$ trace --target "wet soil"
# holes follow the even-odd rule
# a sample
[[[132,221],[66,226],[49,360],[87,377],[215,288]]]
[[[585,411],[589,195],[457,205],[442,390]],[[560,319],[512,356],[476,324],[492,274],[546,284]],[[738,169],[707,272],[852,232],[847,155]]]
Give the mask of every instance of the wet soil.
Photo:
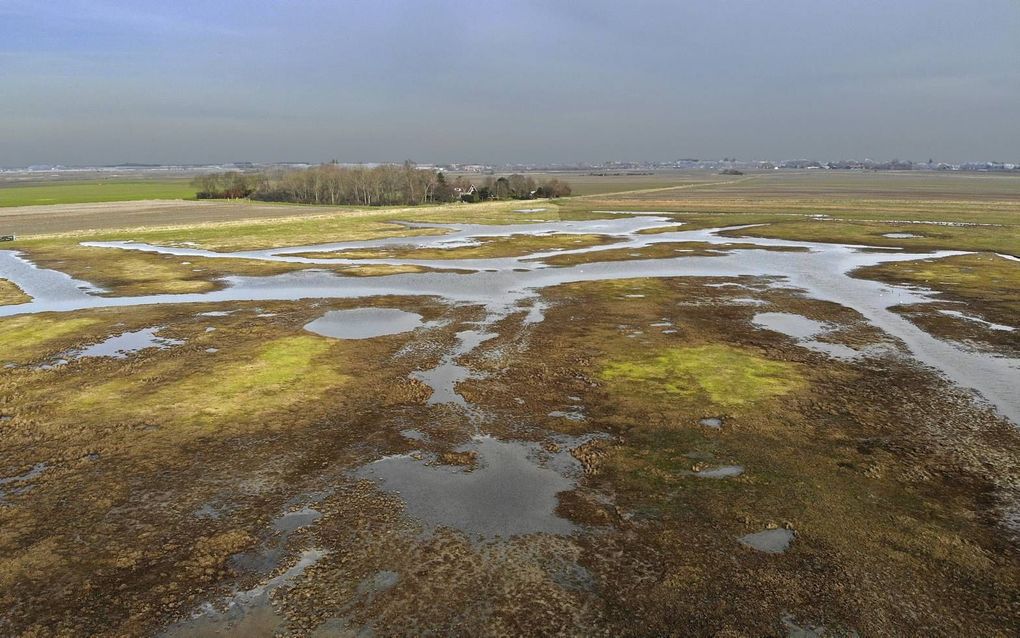
[[[30,286],[53,311],[0,319],[5,363],[0,384],[0,628],[11,635],[358,635],[781,635],[819,623],[838,635],[1008,635],[1020,620],[1016,515],[1020,482],[1020,435],[1013,424],[950,379],[910,357],[912,332],[816,294],[828,282],[746,272],[744,258],[782,267],[809,253],[728,248],[704,261],[679,262],[660,272],[625,261],[575,272],[549,264],[487,263],[497,271],[419,279],[386,277],[349,299],[337,299],[335,279],[237,281],[230,294],[268,290],[264,298],[194,297],[98,307],[76,282],[54,276]],[[172,347],[119,350],[121,357],[82,357],[42,370],[55,356],[156,327]],[[326,337],[305,329],[325,317],[354,318]],[[764,312],[796,316],[800,330],[776,330]],[[803,345],[806,339],[854,350],[852,359]]]

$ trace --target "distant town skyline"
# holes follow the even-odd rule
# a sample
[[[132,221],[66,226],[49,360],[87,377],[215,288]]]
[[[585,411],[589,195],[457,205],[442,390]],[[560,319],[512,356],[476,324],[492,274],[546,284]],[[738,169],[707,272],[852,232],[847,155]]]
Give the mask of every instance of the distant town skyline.
[[[961,162],[947,162],[931,158],[925,161],[897,157],[892,159],[854,158],[764,158],[708,157],[670,160],[617,160],[565,162],[418,162],[414,160],[370,162],[327,160],[302,160],[253,162],[245,160],[225,162],[144,163],[138,162],[117,162],[105,164],[80,164],[42,163],[18,166],[0,164],[0,172],[18,172],[130,170],[203,169],[240,170],[276,167],[305,167],[335,163],[348,166],[398,165],[409,161],[421,168],[437,168],[456,171],[561,170],[576,171],[580,170],[711,169],[733,166],[754,169],[804,169],[809,168],[899,170],[997,170],[1020,171],[1020,161],[984,160],[977,159]]]
[[[160,3],[87,0],[0,1],[0,166],[217,163],[299,161],[390,162],[409,158],[424,162],[572,164],[614,157],[666,162],[678,156],[756,159],[903,159],[945,162],[1020,161],[1020,67],[1020,3],[1010,0],[963,3],[941,0],[839,2],[832,0],[689,2],[413,2],[393,0],[371,3],[237,1]]]

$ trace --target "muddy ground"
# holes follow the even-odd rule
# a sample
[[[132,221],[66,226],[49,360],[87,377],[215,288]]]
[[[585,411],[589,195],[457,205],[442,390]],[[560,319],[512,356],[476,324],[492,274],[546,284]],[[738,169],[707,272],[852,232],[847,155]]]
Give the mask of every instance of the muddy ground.
[[[1017,555],[995,516],[998,481],[1016,481],[1017,432],[932,376],[909,365],[837,363],[750,324],[753,313],[772,307],[838,323],[859,347],[883,339],[845,310],[770,291],[754,280],[737,287],[707,287],[705,280],[630,280],[565,286],[550,291],[546,321],[526,329],[513,317],[472,356],[472,366],[490,376],[463,384],[464,397],[486,413],[485,432],[500,439],[535,442],[537,450],[565,450],[579,460],[572,488],[556,494],[555,513],[577,528],[568,536],[535,532],[508,539],[414,521],[398,497],[357,476],[359,467],[391,454],[410,454],[469,473],[474,459],[445,455],[469,447],[479,424],[450,406],[426,406],[428,391],[408,375],[430,365],[479,310],[447,309],[425,301],[378,299],[375,303],[450,321],[425,339],[434,346],[406,350],[407,333],[356,342],[308,337],[303,323],[344,304],[231,304],[229,316],[200,316],[223,307],[152,307],[124,312],[102,311],[52,320],[91,322],[13,359],[2,386],[5,413],[3,466],[27,471],[43,462],[39,476],[11,483],[21,490],[2,509],[5,623],[13,634],[143,635],[191,616],[202,601],[220,602],[293,564],[303,550],[328,550],[292,588],[274,591],[271,605],[243,616],[252,632],[371,627],[376,633],[642,635],[764,635],[784,632],[783,620],[875,635],[1007,635],[1016,621]],[[44,371],[32,366],[109,331],[150,325],[187,344],[142,352],[128,360],[76,361]],[[794,540],[785,554],[768,554],[743,546],[737,538],[773,527],[793,529]],[[306,507],[322,517],[287,534],[272,526],[284,513]],[[662,352],[680,352],[692,366],[664,374]],[[743,467],[740,476],[712,479],[694,472],[728,465]],[[263,360],[301,385],[258,378]],[[461,506],[480,507],[501,495],[482,490]],[[688,380],[683,389],[670,389],[670,376]],[[718,430],[698,423],[706,417],[722,421]],[[270,554],[245,564],[238,556]]]
[[[676,277],[571,283],[543,289],[544,320],[534,323],[522,309],[485,326],[486,309],[423,297],[172,304],[13,316],[0,324],[0,635],[231,635],[351,636],[356,635],[1009,636],[1020,622],[1020,507],[1020,436],[1014,424],[905,354],[904,347],[849,308],[808,298],[765,277]],[[987,323],[1016,328],[1013,261],[983,252],[978,258],[887,264],[856,276],[940,289],[939,302],[899,310],[939,337],[997,353],[1016,353],[1016,333],[937,311],[959,307]],[[141,253],[89,261],[63,238],[28,245],[41,259],[70,260],[78,277],[94,265],[116,295],[172,290],[177,280],[223,285],[213,275],[190,276],[179,259]],[[327,338],[304,328],[329,312],[370,307],[420,314],[418,329],[362,339]],[[829,326],[822,339],[853,351],[852,359],[830,356],[760,324],[762,313],[789,313]],[[109,337],[154,328],[159,345],[117,356],[78,356]],[[748,249],[736,239],[724,246],[665,244],[638,255],[644,259],[687,250],[699,256]],[[462,402],[436,403],[429,370],[448,370]],[[239,262],[217,273],[270,274],[289,267]],[[514,242],[490,242],[482,251],[515,254]],[[610,247],[605,260],[635,258]],[[967,277],[987,265],[997,277]]]

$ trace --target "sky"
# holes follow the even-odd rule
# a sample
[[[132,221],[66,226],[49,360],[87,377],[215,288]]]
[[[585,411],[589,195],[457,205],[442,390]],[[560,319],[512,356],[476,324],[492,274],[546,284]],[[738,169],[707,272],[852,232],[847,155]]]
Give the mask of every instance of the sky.
[[[986,160],[1020,161],[1020,0],[567,0],[402,0],[229,0],[207,1],[0,0],[0,167],[36,164],[199,163],[292,161],[537,163],[694,158]]]

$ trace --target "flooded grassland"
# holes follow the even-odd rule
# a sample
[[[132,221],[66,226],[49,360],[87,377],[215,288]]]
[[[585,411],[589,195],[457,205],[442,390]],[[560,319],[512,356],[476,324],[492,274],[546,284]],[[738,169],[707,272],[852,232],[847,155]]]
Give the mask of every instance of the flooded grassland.
[[[574,202],[515,212],[510,206],[457,207],[350,220],[324,220],[321,238],[306,219],[257,224],[30,238],[0,259],[0,481],[0,635],[729,635],[1009,635],[1020,619],[1020,499],[1018,313],[1015,229],[1001,230],[992,249],[939,243],[916,248],[881,226],[873,243],[856,228],[844,239],[782,227],[823,222],[722,212],[631,214],[626,202]]]

